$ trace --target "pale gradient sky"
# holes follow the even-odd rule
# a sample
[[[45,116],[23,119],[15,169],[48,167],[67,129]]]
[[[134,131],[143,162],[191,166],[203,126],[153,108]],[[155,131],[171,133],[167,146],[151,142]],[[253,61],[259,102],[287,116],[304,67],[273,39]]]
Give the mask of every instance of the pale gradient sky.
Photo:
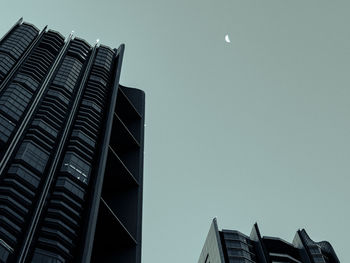
[[[2,1],[0,13],[0,34],[4,34],[20,16],[41,28],[46,24],[67,36],[72,30],[92,44],[98,37],[101,43],[116,47],[121,43],[126,44],[121,80],[121,84],[142,89],[146,92],[146,120],[143,225],[143,263],[196,263],[213,217],[218,217],[219,227],[233,229],[249,234],[253,223],[258,221],[263,235],[276,236],[291,241],[297,229],[305,227],[313,239],[330,241],[342,262],[350,262],[350,255],[346,251],[349,243],[350,199],[349,184],[350,166],[350,28],[350,1],[309,0],[238,0],[213,0],[89,1],[38,1]],[[230,35],[231,45],[224,41],[225,33]]]

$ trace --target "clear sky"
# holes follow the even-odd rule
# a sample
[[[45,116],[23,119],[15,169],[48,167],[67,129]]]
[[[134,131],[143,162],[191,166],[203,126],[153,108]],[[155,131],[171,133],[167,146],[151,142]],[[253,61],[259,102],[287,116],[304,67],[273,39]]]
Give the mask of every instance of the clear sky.
[[[168,1],[162,0],[140,1],[130,0],[120,1],[114,0],[38,1],[18,0],[0,4],[0,32],[2,36],[20,16],[41,28],[47,24],[67,36],[73,30],[92,44],[98,37],[102,43],[116,48],[121,42],[126,44],[121,80],[121,84],[142,89],[146,92],[146,120],[143,225],[143,263],[160,263],[197,262],[200,252],[213,217],[218,217],[219,227],[233,229],[249,234],[254,222],[258,221],[263,235],[278,236],[291,242],[297,228],[305,228],[313,239],[330,241],[342,262],[350,262],[350,255],[347,251],[349,242],[350,202],[350,79],[350,0],[291,0],[287,1],[275,0],[186,0]],[[231,44],[224,42],[225,33],[230,35]]]

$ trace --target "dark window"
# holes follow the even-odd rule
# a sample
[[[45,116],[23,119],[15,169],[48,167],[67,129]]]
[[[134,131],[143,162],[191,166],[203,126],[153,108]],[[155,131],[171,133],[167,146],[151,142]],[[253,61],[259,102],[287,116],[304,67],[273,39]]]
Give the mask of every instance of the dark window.
[[[20,147],[16,155],[15,159],[19,161],[23,162],[37,171],[42,174],[44,172],[49,156],[49,154],[40,147],[32,142],[30,141],[24,141]]]
[[[34,92],[37,88],[39,85],[39,83],[33,78],[29,76],[22,74],[18,73],[20,74],[17,74],[14,80],[14,81],[22,84],[32,92]]]
[[[57,133],[59,132],[47,123],[41,119],[35,119],[32,124],[34,127],[38,127],[45,133],[54,139],[57,137]]]
[[[75,198],[79,200],[83,200],[84,199],[85,191],[73,181],[66,177],[61,177],[57,180],[56,185],[56,186],[58,189],[62,189],[72,194]]]
[[[40,181],[39,177],[37,176],[32,172],[28,170],[20,164],[12,164],[9,169],[8,172],[8,174],[14,175],[16,177],[22,182],[26,185],[31,189],[33,190],[37,189]]]
[[[11,134],[15,127],[15,124],[0,114],[0,143],[1,141],[4,145],[6,143],[8,139],[11,135]]]

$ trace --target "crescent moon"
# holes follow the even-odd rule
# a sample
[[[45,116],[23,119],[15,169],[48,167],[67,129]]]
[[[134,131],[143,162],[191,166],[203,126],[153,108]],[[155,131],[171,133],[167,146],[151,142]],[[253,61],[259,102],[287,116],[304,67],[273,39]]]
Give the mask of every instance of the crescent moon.
[[[231,42],[227,33],[225,36],[225,40],[228,44],[229,43]]]

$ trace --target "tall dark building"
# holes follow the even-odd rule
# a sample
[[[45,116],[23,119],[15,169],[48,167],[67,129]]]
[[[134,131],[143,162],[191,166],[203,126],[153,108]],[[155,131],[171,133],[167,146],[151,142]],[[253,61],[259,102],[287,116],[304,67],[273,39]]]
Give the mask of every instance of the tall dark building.
[[[275,237],[261,237],[257,224],[255,223],[249,237],[237,231],[231,230],[225,230],[219,231],[216,219],[214,219],[211,226],[200,256],[198,263],[340,263],[330,243],[326,241],[318,242],[314,242],[308,235],[305,230],[298,230],[292,243],[283,240]]]
[[[124,87],[119,84],[124,46],[114,49],[98,44],[91,46],[84,40],[71,35],[66,39],[59,33],[45,28],[41,31],[20,19],[0,41],[0,262],[36,263],[97,262],[139,263],[141,259],[141,227],[143,170],[144,106],[145,95],[141,90]]]

